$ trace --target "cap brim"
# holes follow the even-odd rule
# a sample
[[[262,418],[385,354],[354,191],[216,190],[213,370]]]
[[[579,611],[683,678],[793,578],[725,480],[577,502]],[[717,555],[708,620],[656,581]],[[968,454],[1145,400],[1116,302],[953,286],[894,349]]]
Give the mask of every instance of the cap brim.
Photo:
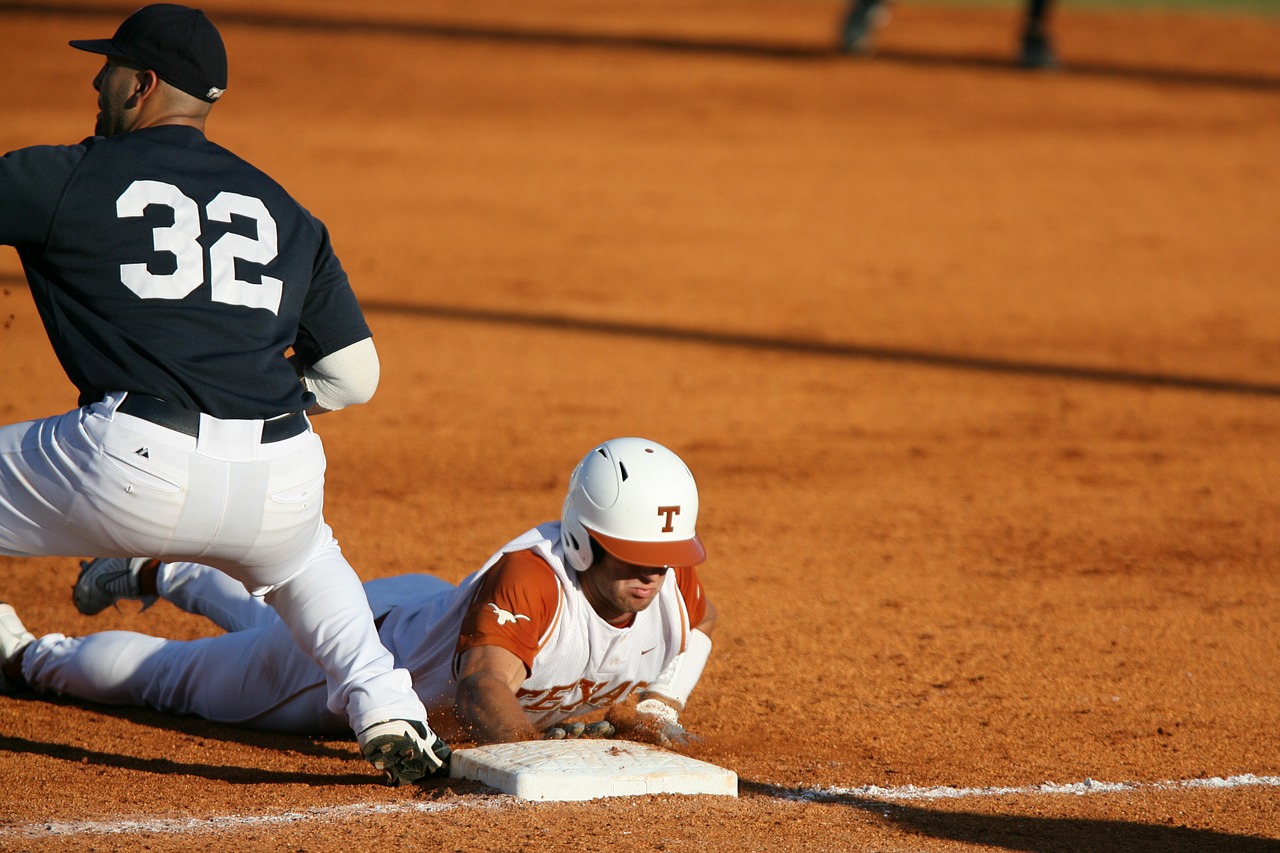
[[[668,566],[691,566],[701,564],[706,558],[705,548],[698,537],[688,540],[665,542],[643,542],[619,539],[591,531],[591,535],[598,541],[603,548],[616,558],[630,564],[649,567]]]
[[[126,54],[119,50],[111,39],[91,39],[87,40],[73,40],[68,42],[71,47],[88,52],[108,56],[126,57]]]

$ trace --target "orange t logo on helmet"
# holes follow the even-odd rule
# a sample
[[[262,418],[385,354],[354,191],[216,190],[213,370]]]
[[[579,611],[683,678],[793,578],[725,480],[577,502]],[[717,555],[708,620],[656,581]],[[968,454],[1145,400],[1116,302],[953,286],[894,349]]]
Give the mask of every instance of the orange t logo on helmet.
[[[691,566],[703,563],[707,554],[695,530],[700,506],[696,485],[687,465],[673,452],[654,441],[637,437],[620,437],[599,444],[583,458],[573,472],[562,509],[560,538],[567,565],[578,571],[588,570],[596,559],[593,542],[617,559],[636,566]],[[660,523],[654,527],[654,507]]]

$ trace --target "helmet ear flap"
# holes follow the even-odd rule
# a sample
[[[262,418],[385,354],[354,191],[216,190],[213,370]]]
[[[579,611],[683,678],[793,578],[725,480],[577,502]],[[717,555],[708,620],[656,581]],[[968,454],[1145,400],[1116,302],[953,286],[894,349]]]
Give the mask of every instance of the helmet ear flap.
[[[593,546],[588,530],[574,517],[566,517],[561,520],[561,541],[566,561],[570,567],[579,572],[587,570],[593,564]]]

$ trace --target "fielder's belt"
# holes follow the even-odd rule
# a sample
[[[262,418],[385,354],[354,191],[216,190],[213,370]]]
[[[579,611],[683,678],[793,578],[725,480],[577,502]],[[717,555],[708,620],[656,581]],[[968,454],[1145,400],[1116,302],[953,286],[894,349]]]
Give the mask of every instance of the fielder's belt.
[[[115,410],[192,437],[199,437],[200,413],[171,404],[158,398],[129,392]],[[264,421],[261,439],[262,444],[279,442],[307,431],[308,423],[303,412],[294,412]]]

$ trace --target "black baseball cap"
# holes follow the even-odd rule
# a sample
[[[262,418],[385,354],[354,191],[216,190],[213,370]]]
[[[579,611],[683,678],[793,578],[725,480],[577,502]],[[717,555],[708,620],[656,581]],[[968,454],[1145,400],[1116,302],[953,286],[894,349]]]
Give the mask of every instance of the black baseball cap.
[[[220,34],[202,10],[176,4],[160,3],[142,7],[125,19],[111,39],[73,40],[68,43],[74,48],[106,56],[124,58],[155,72],[160,79],[184,92],[211,103],[221,97],[227,86],[228,67],[226,53]]]

